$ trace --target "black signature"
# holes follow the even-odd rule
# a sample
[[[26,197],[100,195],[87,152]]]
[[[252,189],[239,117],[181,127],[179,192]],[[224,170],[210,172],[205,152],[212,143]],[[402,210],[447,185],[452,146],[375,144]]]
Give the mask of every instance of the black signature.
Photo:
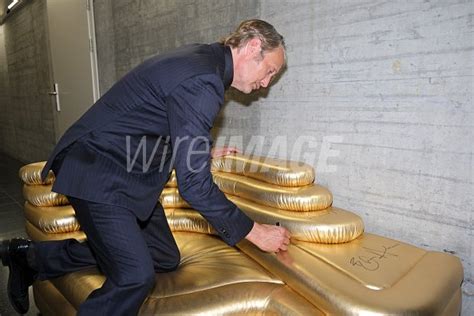
[[[388,251],[399,246],[399,244],[395,244],[389,247],[381,245],[381,249],[376,249],[365,247],[361,247],[374,256],[360,256],[351,258],[350,263],[354,266],[359,266],[364,269],[370,271],[377,271],[380,267],[380,260],[384,259],[388,259],[399,256],[396,253]]]

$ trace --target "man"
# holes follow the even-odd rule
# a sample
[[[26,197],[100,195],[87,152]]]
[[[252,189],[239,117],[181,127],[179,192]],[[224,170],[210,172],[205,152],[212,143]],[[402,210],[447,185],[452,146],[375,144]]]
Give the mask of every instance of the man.
[[[224,90],[230,86],[245,93],[267,86],[285,64],[284,38],[269,24],[260,20],[249,20],[241,23],[237,30],[219,44],[189,46],[149,59],[134,69],[119,81],[70,128],[60,140],[43,170],[42,177],[52,169],[57,177],[52,190],[66,195],[75,210],[77,218],[87,237],[87,242],[79,243],[75,239],[34,243],[23,239],[4,241],[0,249],[3,264],[10,268],[8,291],[11,303],[19,313],[28,311],[28,288],[35,279],[49,279],[96,264],[105,275],[106,281],[102,287],[93,292],[79,308],[78,315],[135,315],[154,284],[155,272],[175,271],[180,261],[179,251],[167,223],[163,209],[157,199],[169,177],[171,168],[176,170],[180,193],[187,202],[204,216],[227,244],[234,245],[244,237],[264,251],[275,252],[287,249],[290,236],[287,230],[281,227],[255,223],[225,197],[213,182],[210,170],[210,130],[224,100]]]

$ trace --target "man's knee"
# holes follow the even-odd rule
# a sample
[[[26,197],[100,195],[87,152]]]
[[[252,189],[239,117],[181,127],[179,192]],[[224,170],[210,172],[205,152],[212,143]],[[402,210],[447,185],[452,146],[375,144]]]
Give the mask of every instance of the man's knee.
[[[160,261],[162,262],[158,262],[157,272],[168,272],[175,271],[179,266],[181,258],[180,253],[178,249],[176,249],[176,251],[169,255],[165,260]]]

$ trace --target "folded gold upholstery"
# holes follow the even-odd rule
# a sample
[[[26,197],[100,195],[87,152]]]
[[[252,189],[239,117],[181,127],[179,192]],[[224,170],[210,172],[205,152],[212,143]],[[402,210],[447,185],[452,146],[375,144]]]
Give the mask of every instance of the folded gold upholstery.
[[[75,239],[79,241],[85,241],[86,237],[83,231],[78,231],[63,233],[53,233],[49,234],[42,231],[34,225],[27,220],[25,222],[25,230],[28,236],[33,240],[38,241],[56,240],[71,239],[69,238]]]
[[[142,306],[140,315],[164,314],[183,315],[196,314],[219,315],[265,314],[272,315],[324,315],[316,307],[290,289],[252,260],[235,249],[226,245],[218,238],[201,234],[178,232],[174,234],[181,253],[181,263],[179,269],[173,272],[158,274],[155,287]],[[76,309],[93,290],[103,285],[104,278],[96,269],[92,268],[72,273],[51,281],[54,285]]]
[[[166,208],[165,212],[169,226],[172,231],[181,232],[192,232],[208,234],[217,235],[214,229],[202,215],[198,212],[192,209],[170,209]]]
[[[25,202],[24,209],[25,218],[32,224],[45,233],[65,233],[79,231],[80,226],[75,216],[75,212],[71,205],[48,207],[41,207],[35,206],[28,202]]]
[[[325,209],[332,205],[332,195],[330,191],[323,187],[315,184],[301,187],[284,187],[262,182],[257,180],[242,176],[229,173],[215,172],[213,174],[214,181],[223,192],[257,202],[261,204],[286,210],[297,211],[315,211]]]
[[[293,291],[288,286],[277,284],[249,282],[241,283],[223,286],[197,292],[190,293],[182,296],[174,296],[163,298],[158,298],[154,297],[153,293],[147,298],[140,311],[139,315],[267,315],[296,316],[319,316],[326,315],[309,302]]]
[[[227,195],[228,198],[256,222],[268,224],[273,224],[278,223],[289,230],[293,239],[298,240],[321,243],[344,243],[353,240],[362,234],[364,230],[364,225],[362,219],[357,215],[351,212],[335,207],[331,207],[325,210],[312,212],[294,212],[277,209],[262,205],[237,197]]]
[[[213,159],[212,158],[211,171],[219,171],[237,174],[269,183],[281,186],[286,186],[295,187],[308,185],[314,182],[315,176],[314,168],[307,164],[299,162],[263,157],[238,154],[233,154]]]
[[[162,192],[159,198],[159,200],[163,208],[190,208],[189,204],[183,199],[179,193],[179,192],[178,188],[170,187],[166,187]]]
[[[41,312],[41,315],[54,316],[75,316],[77,313],[76,309],[74,308],[56,288],[51,282],[47,281],[36,281],[33,285],[34,302],[38,308]]]
[[[163,298],[171,296],[181,295],[211,289],[216,287],[239,283],[255,282],[283,284],[282,281],[274,277],[252,260],[232,247],[227,246],[224,242],[217,237],[201,234],[185,232],[174,232],[174,236],[181,253],[181,260],[179,271],[160,275],[160,280],[155,286],[152,295],[157,298]]]
[[[32,204],[36,206],[54,206],[65,205],[69,204],[68,200],[67,200],[66,196],[51,191],[52,185],[31,185],[25,184],[23,187],[23,195],[26,200]]]
[[[329,314],[340,315],[456,315],[459,311],[459,290],[463,277],[463,271],[459,258],[442,253],[429,252],[401,242],[370,234],[365,234],[350,243],[329,245],[296,241],[290,246],[288,252],[275,255],[261,252],[245,240],[238,245],[239,248],[286,283],[297,292],[321,308]]]
[[[44,182],[41,179],[41,172],[43,168],[46,163],[46,160],[41,162],[31,163],[20,168],[19,172],[19,176],[25,184],[34,185],[46,184],[50,184],[54,182],[55,177],[52,171],[49,171],[48,175]]]

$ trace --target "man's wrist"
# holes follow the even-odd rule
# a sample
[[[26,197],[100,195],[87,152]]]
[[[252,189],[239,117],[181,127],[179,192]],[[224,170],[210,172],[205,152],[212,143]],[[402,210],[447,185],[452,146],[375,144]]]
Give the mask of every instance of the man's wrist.
[[[255,241],[257,237],[255,236],[258,234],[259,224],[256,222],[254,222],[253,226],[249,233],[244,238],[253,243],[256,243],[253,241]]]

